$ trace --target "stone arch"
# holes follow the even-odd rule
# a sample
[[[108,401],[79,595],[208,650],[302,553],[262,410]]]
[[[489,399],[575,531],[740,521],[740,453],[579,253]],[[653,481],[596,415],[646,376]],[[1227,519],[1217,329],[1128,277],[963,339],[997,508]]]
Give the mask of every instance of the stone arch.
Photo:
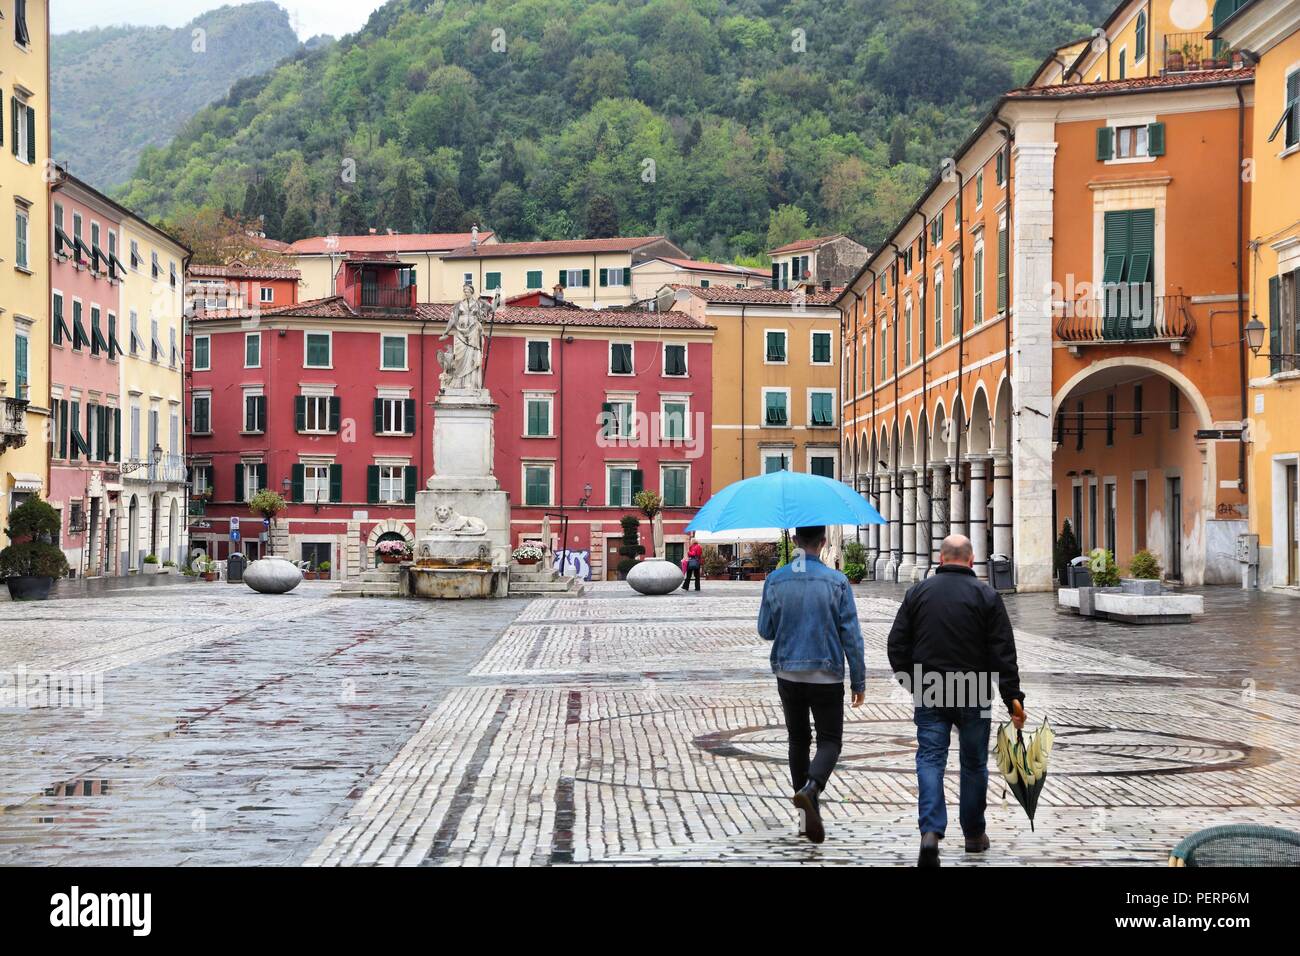
[[[1004,375],[999,384],[992,419],[991,443],[993,448],[1004,453],[1009,453],[1012,446],[1013,417],[1012,410],[1012,385]]]
[[[1140,368],[1163,377],[1174,383],[1189,400],[1195,410],[1200,428],[1209,429],[1214,425],[1207,401],[1187,376],[1168,364],[1144,357],[1125,356],[1098,361],[1081,370],[1064,383],[1053,396],[1053,418],[1060,409],[1064,401],[1076,387],[1092,376],[1113,368]]]
[[[918,466],[931,461],[930,448],[930,421],[928,409],[920,408],[917,422],[915,459],[914,464]]]
[[[901,456],[899,461],[900,467],[907,468],[914,466],[917,459],[916,451],[917,447],[915,430],[910,412],[905,415],[902,442],[900,448]]]
[[[398,535],[409,544],[414,545],[415,539],[414,533],[404,522],[390,518],[379,522],[373,527],[368,537],[367,544],[368,550],[372,552],[379,542],[387,536]],[[388,536],[387,540],[396,540]]]
[[[987,390],[982,381],[977,384],[973,397],[970,418],[967,424],[966,439],[966,453],[973,455],[980,455],[989,451],[991,446],[991,416]]]
[[[944,404],[941,399],[935,406],[933,425],[930,436],[930,461],[940,461],[945,458],[949,457],[949,448],[944,439],[944,433],[948,420]]]

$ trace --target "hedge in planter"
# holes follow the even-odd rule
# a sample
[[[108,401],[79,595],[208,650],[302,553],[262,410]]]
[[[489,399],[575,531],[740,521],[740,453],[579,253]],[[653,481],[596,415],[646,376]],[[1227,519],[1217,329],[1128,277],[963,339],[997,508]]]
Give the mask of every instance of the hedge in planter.
[[[13,543],[0,552],[0,576],[5,578],[12,597],[17,600],[47,598],[53,579],[68,574],[69,567],[62,550],[51,542],[59,533],[61,522],[57,511],[46,502],[34,496],[10,513],[7,534]]]

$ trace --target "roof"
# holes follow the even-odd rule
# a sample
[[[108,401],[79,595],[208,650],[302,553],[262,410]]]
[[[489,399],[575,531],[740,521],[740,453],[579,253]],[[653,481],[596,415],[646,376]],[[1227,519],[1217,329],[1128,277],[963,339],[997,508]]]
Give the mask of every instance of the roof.
[[[1142,77],[1120,80],[1018,88],[1005,94],[1004,100],[1027,100],[1085,99],[1109,95],[1117,95],[1174,89],[1179,90],[1222,86],[1253,82],[1254,67],[1177,73],[1162,76]]]
[[[283,254],[291,251],[291,244],[257,235],[247,234],[247,241],[252,245],[265,251]]]
[[[313,237],[301,239],[289,245],[287,250],[295,255],[342,254],[353,252],[369,253],[382,252],[392,253],[431,252],[444,252],[470,245],[473,240],[473,233],[399,234],[384,234]],[[495,235],[491,230],[479,232],[478,239],[480,245]]]
[[[847,237],[843,234],[837,234],[828,236],[799,240],[783,245],[770,251],[768,255],[775,255],[790,252],[802,251],[806,249],[814,249],[834,240]]]
[[[298,280],[301,274],[297,269],[250,266],[239,263],[224,265],[198,264],[189,266],[188,273],[193,278],[233,278]]]
[[[722,273],[730,275],[748,275],[763,278],[768,278],[770,274],[765,271],[728,263],[705,262],[697,260],[666,257],[660,256],[645,261],[661,261],[682,269],[693,271]]]
[[[139,215],[106,195],[61,167],[55,166],[57,176],[52,183],[50,189],[56,190],[66,183],[77,187],[113,209],[122,217],[123,223],[130,220],[183,250],[185,258],[192,255],[192,250],[186,244],[157,225]]]
[[[705,287],[682,285],[671,285],[676,290],[687,293],[711,303],[724,304],[760,304],[784,306],[793,306],[796,302],[797,291],[762,288],[741,289],[713,286]],[[829,291],[818,290],[806,293],[802,300],[805,305],[833,307],[843,290],[836,288]]]
[[[682,312],[621,309],[590,309],[555,307],[522,307],[502,306],[496,312],[495,325],[545,325],[581,328],[665,329],[689,331],[709,331],[715,328]],[[279,316],[336,319],[362,318],[366,317],[352,308],[344,297],[336,295],[261,311],[262,318]],[[407,317],[413,321],[446,322],[455,303],[420,303]],[[385,319],[390,320],[395,316],[388,314]]]
[[[626,237],[505,243],[497,243],[485,248],[481,241],[476,251],[467,242],[448,253],[444,259],[454,259],[488,257],[503,257],[630,252],[652,243],[666,240],[666,236],[646,236],[642,237]]]

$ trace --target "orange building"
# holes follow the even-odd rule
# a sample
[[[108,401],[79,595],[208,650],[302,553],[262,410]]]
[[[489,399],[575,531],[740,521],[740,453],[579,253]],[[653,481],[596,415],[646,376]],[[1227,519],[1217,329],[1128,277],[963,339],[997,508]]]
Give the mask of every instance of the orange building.
[[[1105,546],[1125,566],[1139,549],[1155,553],[1166,577],[1192,584],[1237,580],[1236,540],[1245,530],[1245,450],[1239,439],[1245,399],[1244,253],[1251,187],[1238,173],[1252,126],[1253,71],[1228,69],[1110,81],[1032,86],[1005,94],[839,299],[845,321],[844,469],[890,522],[863,531],[877,578],[912,580],[929,573],[942,537],[953,530],[971,535],[982,576],[991,552],[1011,557],[1020,590],[1045,590],[1053,584],[1053,539],[1068,518],[1084,550]]]

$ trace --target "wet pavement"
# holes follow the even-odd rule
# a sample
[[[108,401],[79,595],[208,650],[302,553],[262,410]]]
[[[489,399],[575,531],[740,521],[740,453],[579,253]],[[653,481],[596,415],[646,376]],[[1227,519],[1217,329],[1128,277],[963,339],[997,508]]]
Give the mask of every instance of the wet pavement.
[[[753,629],[762,585],[706,582],[703,592],[640,599],[619,584],[598,584],[587,599],[478,602],[331,599],[333,584],[309,583],[277,600],[240,587],[176,581],[14,607],[0,628],[0,673],[25,673],[25,699],[0,682],[0,863],[518,865],[682,863],[911,863],[916,839],[910,708],[890,680],[882,648],[902,587],[866,584],[856,589],[870,669],[866,707],[847,713],[845,755],[825,799],[829,842],[817,849],[796,837],[783,771],[784,732],[763,644]],[[1300,828],[1300,706],[1294,598],[1207,589],[1205,618],[1195,624],[1135,628],[1057,614],[1048,594],[1009,597],[1032,714],[1048,713],[1060,734],[1035,833],[996,782],[990,788],[991,856],[970,860],[949,848],[944,863],[1163,863],[1174,842],[1203,825],[1246,820]]]

